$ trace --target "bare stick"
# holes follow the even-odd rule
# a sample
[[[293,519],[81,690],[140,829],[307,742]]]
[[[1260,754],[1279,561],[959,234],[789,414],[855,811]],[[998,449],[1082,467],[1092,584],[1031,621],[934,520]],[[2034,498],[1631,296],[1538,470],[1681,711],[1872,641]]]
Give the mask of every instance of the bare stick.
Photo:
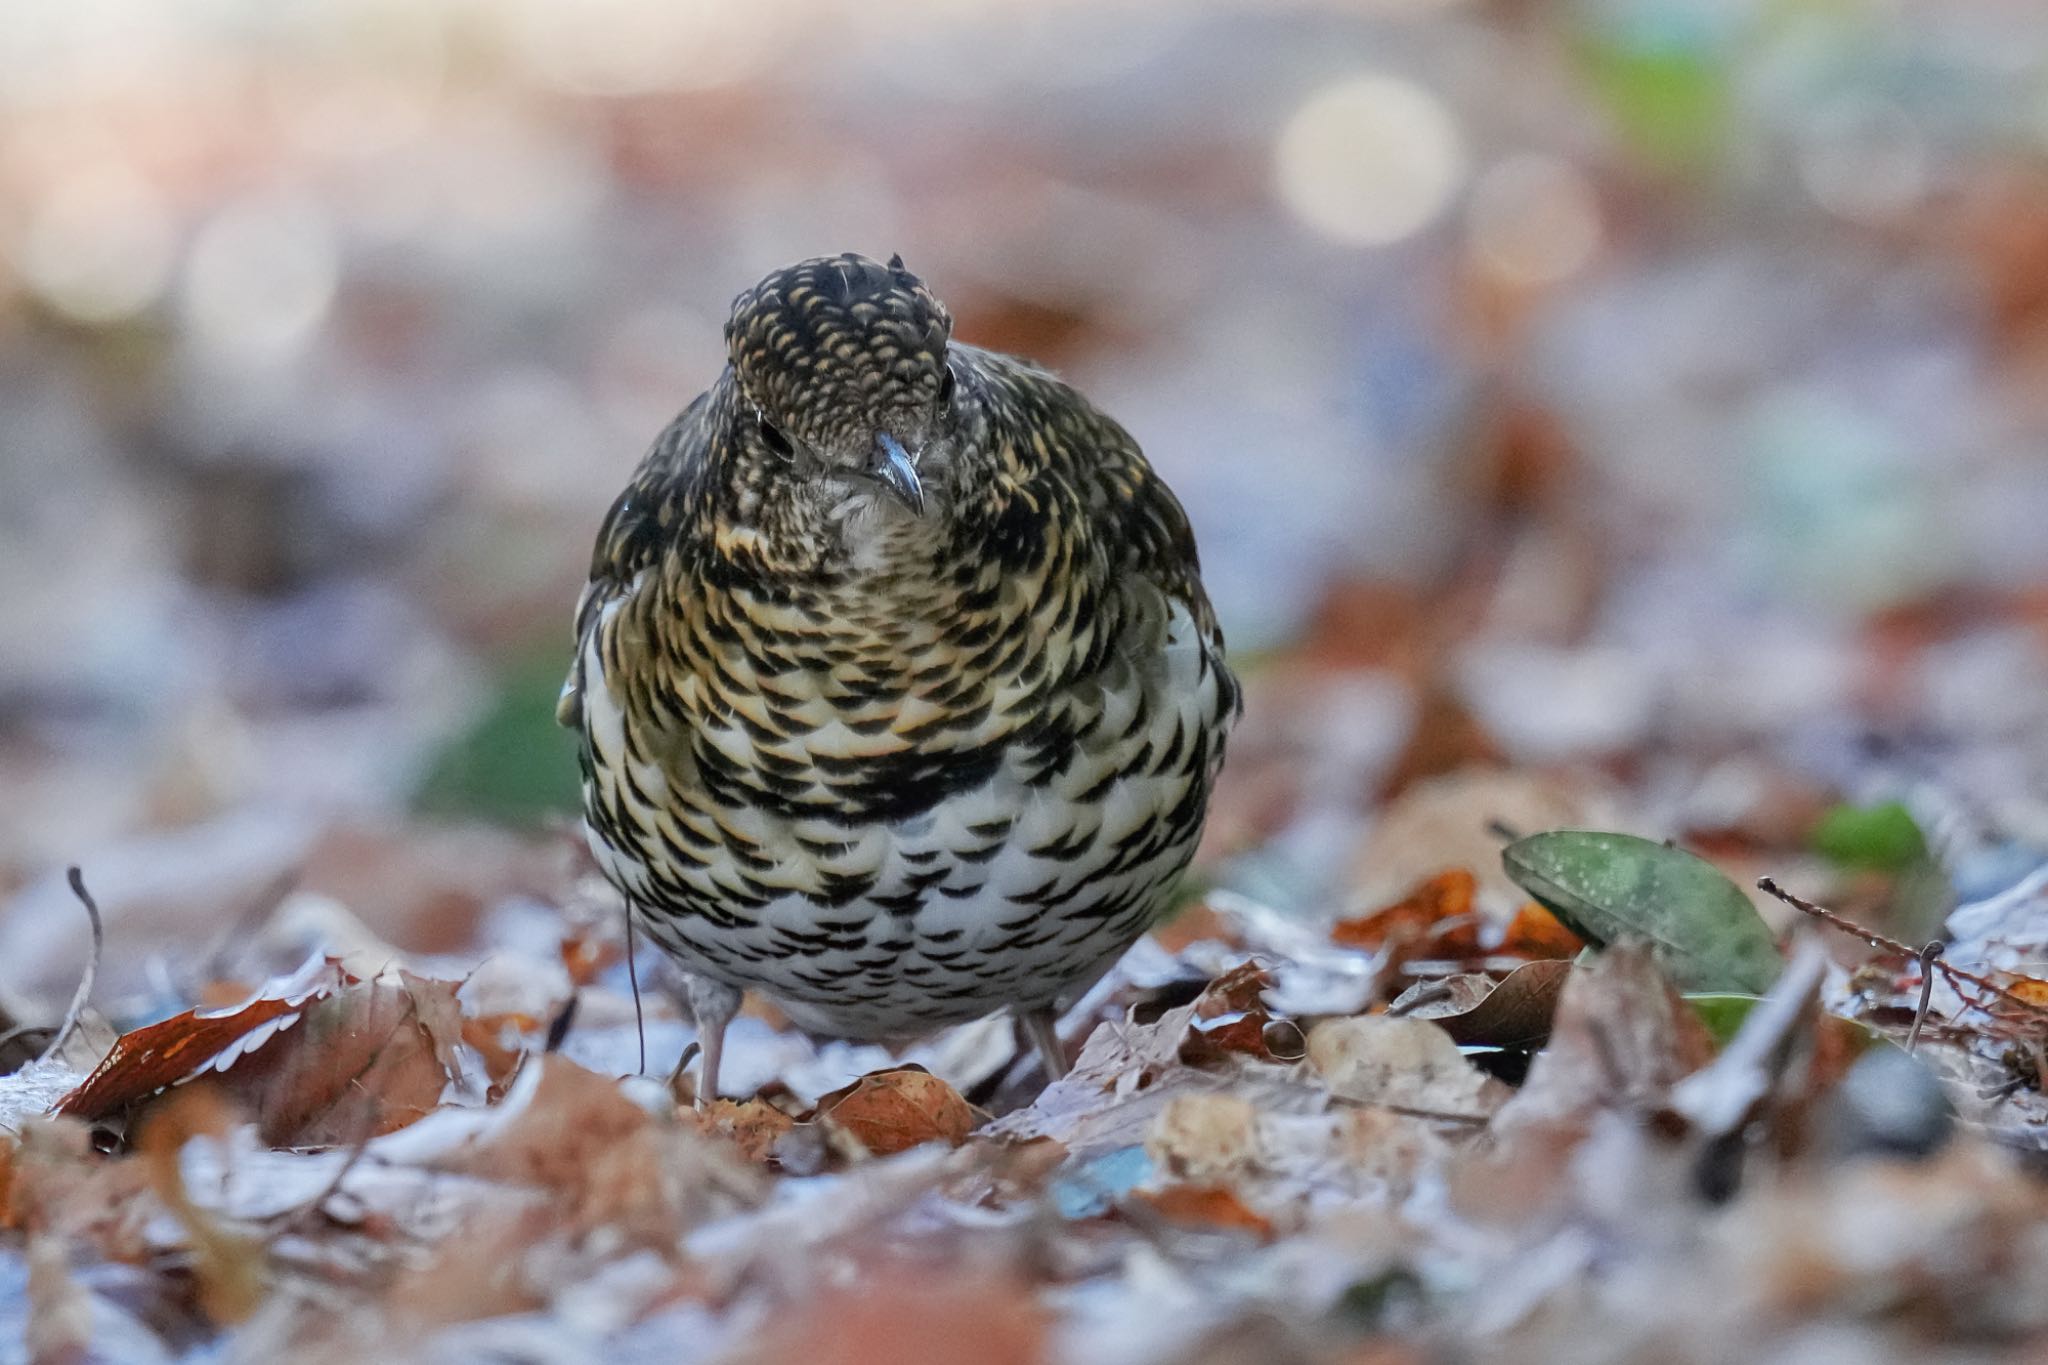
[[[92,992],[103,949],[104,940],[102,919],[98,906],[84,884],[80,867],[72,866],[67,870],[68,883],[75,896],[84,907],[90,923],[92,939],[91,953],[62,1023],[39,1057],[38,1061],[47,1061],[60,1051],[77,1029]]]
[[[1992,994],[2032,1014],[2048,1014],[2048,1005],[2038,1004],[1983,976],[1955,966],[1936,955],[1931,959],[1924,959],[1922,951],[1863,927],[1825,908],[1783,889],[1771,877],[1762,877],[1757,884],[1760,889],[1795,908],[1853,936],[1870,945],[1903,957],[1928,960],[1961,992],[1961,982]],[[1985,1013],[1991,1013],[1985,1005],[1966,996],[1966,1004]]]

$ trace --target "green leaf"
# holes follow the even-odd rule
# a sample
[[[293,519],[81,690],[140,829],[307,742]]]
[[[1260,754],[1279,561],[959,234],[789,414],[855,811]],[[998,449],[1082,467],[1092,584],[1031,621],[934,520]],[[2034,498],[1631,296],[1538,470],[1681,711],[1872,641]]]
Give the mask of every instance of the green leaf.
[[[1868,806],[1838,805],[1827,811],[1813,832],[1810,843],[1818,853],[1842,867],[1898,872],[1928,860],[1930,854],[1923,833],[1904,804],[1895,801]]]
[[[576,811],[579,795],[575,742],[554,720],[555,702],[567,664],[559,649],[513,659],[500,674],[497,696],[472,725],[439,753],[416,798],[416,805],[426,813],[486,819],[511,824],[536,823],[549,815]]]
[[[1583,938],[1602,946],[1627,937],[1648,940],[1658,965],[1682,991],[1728,991],[1761,994],[1772,984],[1783,964],[1771,934],[1746,895],[1713,865],[1685,851],[1625,834],[1552,830],[1511,843],[1501,854],[1508,876]]]

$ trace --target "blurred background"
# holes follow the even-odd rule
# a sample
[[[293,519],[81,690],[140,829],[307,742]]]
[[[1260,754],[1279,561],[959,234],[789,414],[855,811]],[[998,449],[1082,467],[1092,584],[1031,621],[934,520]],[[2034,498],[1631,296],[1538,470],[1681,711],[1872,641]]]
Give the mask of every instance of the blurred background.
[[[1443,864],[1429,819],[1639,827],[1736,858],[1813,857],[1896,872],[1927,838],[1948,854],[1949,897],[2008,884],[2048,828],[2048,30],[2031,0],[1474,0],[720,3],[716,0],[14,0],[0,24],[0,949],[13,988],[68,992],[81,934],[59,872],[82,862],[109,912],[114,983],[145,992],[151,950],[221,946],[285,894],[318,935],[358,928],[416,951],[455,949],[508,901],[560,898],[575,779],[551,710],[595,525],[655,432],[718,372],[727,302],[770,268],[818,252],[900,253],[954,309],[959,336],[1056,367],[1130,427],[1187,504],[1251,698],[1203,857],[1207,874],[1289,909],[1349,910]]]

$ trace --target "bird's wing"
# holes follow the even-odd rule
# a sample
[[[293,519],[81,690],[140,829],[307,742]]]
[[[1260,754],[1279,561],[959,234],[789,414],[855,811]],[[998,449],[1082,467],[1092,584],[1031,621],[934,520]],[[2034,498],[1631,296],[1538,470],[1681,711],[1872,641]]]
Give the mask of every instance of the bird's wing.
[[[657,437],[632,479],[607,512],[595,544],[589,578],[579,599],[575,617],[576,653],[558,700],[555,717],[561,725],[574,729],[582,725],[586,679],[584,674],[586,647],[609,605],[630,594],[641,573],[657,560],[665,543],[676,534],[685,487],[701,466],[709,438],[710,394],[701,395]]]

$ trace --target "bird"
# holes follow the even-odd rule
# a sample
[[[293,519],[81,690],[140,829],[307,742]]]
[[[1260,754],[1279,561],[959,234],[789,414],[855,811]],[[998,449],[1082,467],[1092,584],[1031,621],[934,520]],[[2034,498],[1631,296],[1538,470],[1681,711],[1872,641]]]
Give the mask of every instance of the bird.
[[[670,1081],[679,1101],[716,1098],[725,1031],[751,988],[813,1035],[896,1042],[1007,1009],[1015,1016],[1052,1080],[1068,1069],[1056,1018],[1163,913],[1194,852],[1241,700],[1183,507],[1123,428],[1043,367],[954,340],[949,310],[905,264],[845,252],[779,268],[736,297],[724,328],[726,362],[714,382],[659,434],[603,520],[575,617],[575,654],[557,711],[578,742],[586,843],[638,927],[681,968],[681,997],[697,1024],[699,1077],[687,1088],[688,1048]]]

